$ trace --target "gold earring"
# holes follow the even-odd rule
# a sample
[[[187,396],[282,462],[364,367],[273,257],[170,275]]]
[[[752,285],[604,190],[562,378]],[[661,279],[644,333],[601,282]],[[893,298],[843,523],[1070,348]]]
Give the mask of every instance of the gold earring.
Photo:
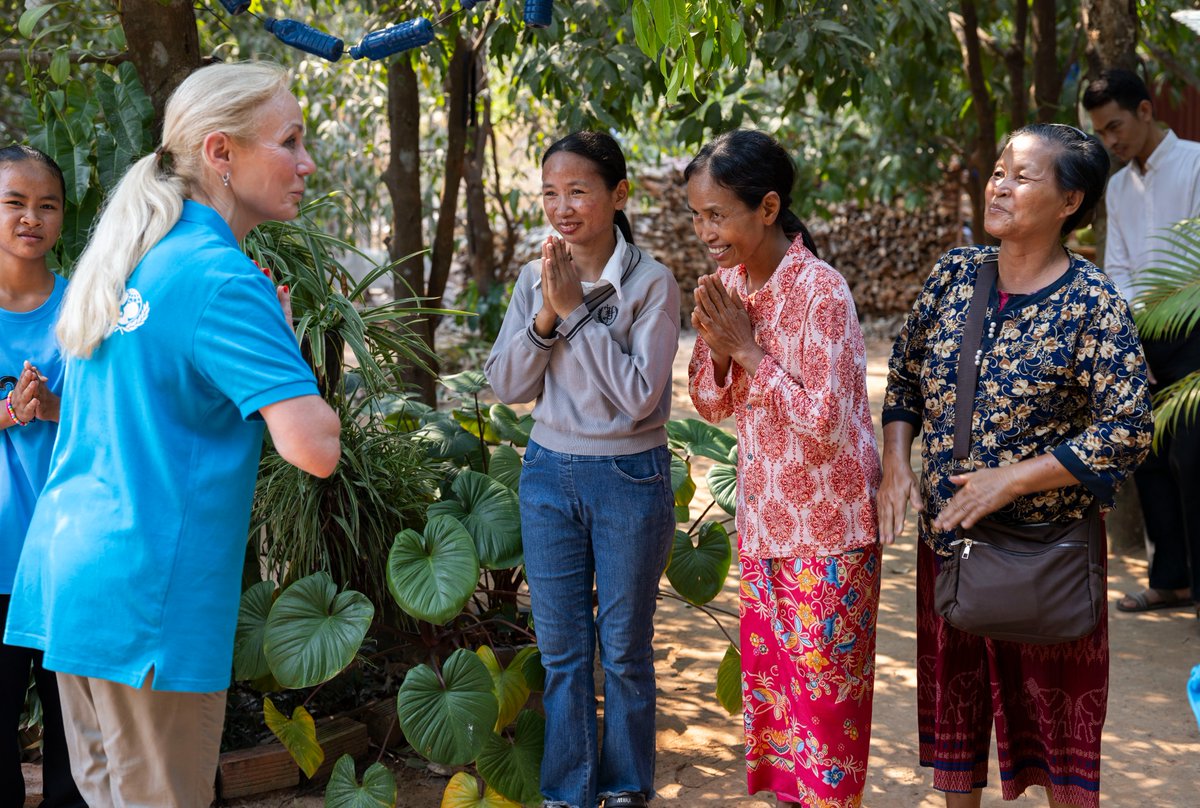
[[[222,179],[224,187],[230,187],[230,180],[231,176],[230,172],[226,172]]]

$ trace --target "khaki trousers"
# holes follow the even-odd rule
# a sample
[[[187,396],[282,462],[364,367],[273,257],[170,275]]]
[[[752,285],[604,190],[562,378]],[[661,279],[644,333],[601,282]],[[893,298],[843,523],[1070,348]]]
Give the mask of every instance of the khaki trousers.
[[[206,808],[212,803],[227,692],[197,693],[152,691],[153,672],[140,690],[105,680],[59,673],[58,679],[72,772],[81,793],[91,808]]]

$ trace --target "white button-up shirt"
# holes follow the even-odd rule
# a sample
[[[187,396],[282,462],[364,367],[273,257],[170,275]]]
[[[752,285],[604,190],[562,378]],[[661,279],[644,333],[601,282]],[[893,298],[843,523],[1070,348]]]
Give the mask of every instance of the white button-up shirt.
[[[1113,175],[1108,184],[1106,195],[1108,227],[1103,270],[1117,285],[1127,300],[1133,300],[1140,290],[1136,285],[1143,269],[1163,263],[1163,257],[1159,252],[1168,246],[1160,237],[1167,228],[1179,221],[1200,216],[1200,143],[1180,139],[1170,130],[1150,156],[1143,171],[1134,160]]]

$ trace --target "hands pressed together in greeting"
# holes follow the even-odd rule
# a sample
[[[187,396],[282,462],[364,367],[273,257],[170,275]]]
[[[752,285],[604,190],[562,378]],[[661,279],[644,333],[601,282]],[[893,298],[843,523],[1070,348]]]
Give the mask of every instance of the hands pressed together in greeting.
[[[695,305],[692,315],[692,325],[708,347],[719,378],[724,378],[731,360],[738,363],[748,374],[753,375],[765,354],[755,340],[752,324],[744,303],[740,296],[727,291],[716,273],[701,277],[694,293]]]
[[[551,235],[542,244],[541,284],[544,305],[535,318],[534,330],[542,337],[550,336],[559,321],[565,318],[583,303],[582,285],[578,273],[570,255],[569,246],[560,238]]]
[[[27,424],[35,420],[58,421],[60,416],[60,398],[49,390],[47,385],[48,379],[30,361],[25,361],[21,374],[16,383],[9,398],[12,408],[12,414],[20,421]]]

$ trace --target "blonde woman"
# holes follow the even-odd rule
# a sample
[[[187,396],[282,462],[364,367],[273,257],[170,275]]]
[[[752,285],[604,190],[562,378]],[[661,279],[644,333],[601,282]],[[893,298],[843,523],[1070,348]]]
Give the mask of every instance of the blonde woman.
[[[134,164],[110,197],[64,299],[57,331],[66,360],[61,423],[47,481],[38,501],[16,573],[5,642],[43,650],[45,667],[58,672],[73,773],[89,805],[207,806],[211,800],[230,669],[246,535],[264,422],[281,456],[312,474],[328,476],[340,454],[338,417],[321,398],[289,324],[287,288],[274,289],[237,244],[258,223],[295,218],[313,163],[304,147],[302,115],[281,68],[248,63],[206,66],[181,83],[167,104],[161,148]]]

